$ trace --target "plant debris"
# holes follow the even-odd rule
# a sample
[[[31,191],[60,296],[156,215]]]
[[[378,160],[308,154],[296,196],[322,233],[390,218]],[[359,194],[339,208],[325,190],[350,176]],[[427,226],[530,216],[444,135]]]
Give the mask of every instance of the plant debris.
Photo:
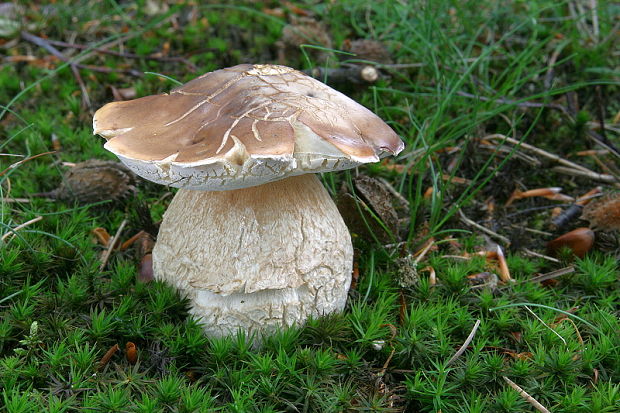
[[[118,202],[135,193],[135,175],[129,169],[119,162],[93,159],[78,163],[66,172],[59,187],[50,192],[37,195],[53,198],[67,202],[75,202],[79,204],[88,204],[109,201]]]

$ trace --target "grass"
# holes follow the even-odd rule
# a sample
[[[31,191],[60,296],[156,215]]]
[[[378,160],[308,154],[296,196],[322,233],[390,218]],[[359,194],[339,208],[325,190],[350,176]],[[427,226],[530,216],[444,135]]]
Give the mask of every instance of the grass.
[[[502,379],[508,377],[553,412],[613,412],[620,410],[619,266],[612,250],[600,246],[584,258],[554,263],[524,255],[522,247],[543,251],[547,236],[511,229],[510,223],[548,231],[548,210],[509,217],[515,210],[498,207],[495,229],[514,241],[507,262],[516,282],[493,289],[473,288],[466,276],[494,269],[482,259],[463,261],[444,256],[483,249],[485,240],[462,225],[454,215],[461,207],[470,218],[482,221],[489,198],[501,205],[516,187],[560,186],[576,197],[594,185],[589,179],[564,177],[547,166],[530,168],[518,158],[480,148],[478,140],[494,133],[512,136],[564,156],[592,147],[589,122],[603,116],[607,124],[620,109],[618,100],[617,4],[599,0],[595,20],[587,7],[581,11],[571,2],[539,1],[482,2],[345,2],[294,2],[330,26],[335,49],[346,39],[369,37],[384,41],[397,63],[421,63],[416,68],[392,69],[374,87],[346,92],[384,118],[406,140],[406,151],[392,163],[371,165],[359,171],[388,180],[409,202],[409,229],[400,252],[379,245],[376,238],[355,234],[360,279],[345,310],[266,337],[258,349],[244,333],[221,339],[205,338],[199,324],[187,316],[187,303],[173,289],[159,282],[144,284],[136,281],[136,258],[132,251],[114,253],[105,271],[99,271],[101,248],[91,240],[91,230],[100,226],[113,234],[126,218],[125,238],[145,227],[141,206],[147,205],[152,221],[160,220],[170,198],[161,198],[166,189],[141,182],[136,197],[120,204],[82,205],[31,198],[29,203],[7,202],[5,198],[22,198],[55,189],[66,169],[60,163],[113,158],[91,132],[91,115],[70,68],[14,34],[0,42],[8,58],[0,65],[0,237],[0,411],[194,412],[367,411],[519,412],[535,410]],[[94,109],[113,99],[109,86],[134,88],[138,96],[162,92],[207,71],[244,62],[274,62],[285,17],[278,17],[273,3],[152,6],[163,2],[114,3],[83,0],[80,4],[64,1],[27,5],[20,11],[25,30],[52,39],[102,45],[124,36],[124,50],[144,56],[170,48],[170,55],[185,56],[199,71],[193,74],[183,63],[97,54],[84,64],[162,74],[141,76],[80,70]],[[432,235],[441,243],[423,262],[436,270],[439,283],[433,286],[420,265],[416,281],[402,287],[403,259]],[[544,285],[527,281],[533,276],[571,264],[576,270]],[[303,69],[317,64],[318,48],[303,48],[307,55],[289,56],[286,64]],[[343,182],[353,185],[353,173],[327,174],[323,180],[335,196]],[[477,319],[482,323],[468,347],[453,363],[447,364],[471,332]],[[139,360],[133,365],[126,358],[125,344],[135,343]],[[533,199],[519,204],[517,212],[550,204]],[[578,108],[568,116],[552,107],[578,101]],[[102,368],[99,361],[117,343],[121,347]],[[53,138],[62,144],[58,152],[27,160],[31,156],[54,150]],[[328,64],[353,58],[345,54],[333,54]],[[459,239],[457,248],[442,239],[450,233]],[[466,186],[441,176],[468,178]],[[596,161],[579,159],[586,166],[598,171]],[[619,137],[610,130],[606,136],[617,147]],[[41,220],[15,231],[16,227],[39,216]],[[295,8],[285,5],[281,7],[289,17]],[[22,62],[15,56],[34,56]]]

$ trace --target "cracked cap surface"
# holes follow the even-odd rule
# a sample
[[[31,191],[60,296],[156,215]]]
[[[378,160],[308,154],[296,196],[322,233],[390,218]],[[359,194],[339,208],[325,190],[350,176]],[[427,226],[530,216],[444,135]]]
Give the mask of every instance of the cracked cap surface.
[[[133,100],[109,103],[96,112],[93,121],[94,132],[107,139],[105,148],[116,154],[125,164],[145,179],[175,187],[208,190],[226,190],[253,186],[295,175],[347,169],[363,163],[376,162],[384,155],[400,153],[404,145],[398,135],[375,114],[343,94],[308,76],[289,67],[274,65],[249,65],[245,64],[207,73],[166,94],[149,96]]]

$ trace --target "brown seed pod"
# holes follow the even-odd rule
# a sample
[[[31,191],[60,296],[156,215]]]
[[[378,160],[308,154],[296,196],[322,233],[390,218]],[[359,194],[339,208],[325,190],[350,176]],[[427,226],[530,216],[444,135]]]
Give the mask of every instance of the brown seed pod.
[[[353,181],[355,193],[359,196],[357,203],[353,195],[348,193],[345,186],[339,195],[337,205],[345,222],[351,231],[368,240],[373,240],[373,234],[379,241],[384,243],[398,241],[405,230],[406,225],[397,212],[405,214],[408,209],[398,197],[394,195],[384,183],[377,179],[363,175],[359,175]],[[382,226],[373,215],[366,210],[370,209],[382,222]]]
[[[615,230],[620,230],[620,192],[610,194],[590,203],[585,206],[581,218],[590,222],[590,228],[597,229],[604,231]]]
[[[281,63],[296,59],[301,56],[302,45],[311,44],[319,45],[328,49],[332,49],[332,40],[328,28],[321,22],[311,17],[301,17],[291,16],[291,23],[283,27],[280,41],[278,42],[279,48],[279,59]],[[310,48],[306,48],[304,52],[308,53],[319,62],[326,62],[333,54],[327,50]]]
[[[57,189],[45,195],[56,199],[83,204],[92,203],[110,200],[115,201],[119,201],[135,191],[135,175],[127,168],[122,164],[117,162],[93,159],[77,164],[64,174],[63,181]]]
[[[332,41],[327,28],[322,22],[318,21],[311,17],[293,17],[291,24],[284,26],[282,33],[282,40],[286,46],[297,48],[310,42],[314,42],[319,45],[329,48],[332,46]]]
[[[566,248],[570,249],[577,257],[583,258],[588,251],[592,248],[595,236],[593,231],[588,228],[582,227],[566,233],[551,241],[547,245],[547,251],[552,255],[557,255],[561,249]]]
[[[343,50],[355,54],[353,58],[358,59],[372,61],[385,64],[389,64],[392,63],[392,58],[384,43],[376,40],[368,39],[357,39],[355,40],[345,40],[343,43]],[[348,58],[352,56],[347,56]]]
[[[134,364],[137,362],[138,354],[136,345],[132,342],[127,342],[125,347],[126,351],[126,358],[130,364]]]

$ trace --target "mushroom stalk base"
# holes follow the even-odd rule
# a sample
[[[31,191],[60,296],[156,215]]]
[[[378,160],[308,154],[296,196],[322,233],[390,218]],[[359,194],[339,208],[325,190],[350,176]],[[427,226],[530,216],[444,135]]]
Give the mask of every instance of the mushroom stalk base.
[[[230,191],[214,192],[180,189],[165,214],[153,253],[153,265],[155,277],[174,285],[191,300],[191,313],[202,321],[206,333],[213,336],[226,335],[241,330],[251,334],[269,332],[279,327],[303,323],[310,316],[315,317],[344,309],[351,280],[353,250],[349,233],[333,201],[316,176],[310,174],[293,177],[259,186]]]

